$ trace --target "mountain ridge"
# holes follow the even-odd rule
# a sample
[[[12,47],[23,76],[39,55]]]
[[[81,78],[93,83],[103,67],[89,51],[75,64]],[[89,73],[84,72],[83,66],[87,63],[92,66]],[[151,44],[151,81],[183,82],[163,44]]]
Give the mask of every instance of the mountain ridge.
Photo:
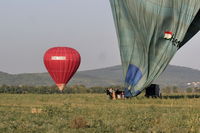
[[[119,65],[116,66],[108,67],[90,70],[82,71],[78,71],[70,81],[68,85],[76,85],[74,84],[84,85],[88,87],[99,86],[123,85],[122,71],[122,67]],[[199,82],[200,80],[200,71],[196,69],[185,67],[179,66],[169,65],[166,69],[156,81],[153,82],[164,86],[171,86],[186,87],[187,83],[194,82]],[[6,84],[7,85],[29,85],[31,86],[54,85],[54,83],[48,73],[29,73],[15,74],[11,74],[3,72],[0,72],[0,85]]]

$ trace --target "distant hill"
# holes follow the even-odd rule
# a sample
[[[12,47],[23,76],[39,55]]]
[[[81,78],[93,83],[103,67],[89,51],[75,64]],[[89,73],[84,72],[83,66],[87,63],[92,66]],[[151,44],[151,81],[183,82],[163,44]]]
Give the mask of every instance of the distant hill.
[[[171,86],[186,87],[187,85],[187,83],[195,82],[199,82],[200,80],[200,71],[195,69],[184,67],[169,65],[167,68],[162,74],[155,82],[156,83],[160,84],[164,86]]]
[[[73,77],[69,83],[69,85],[79,84],[80,85],[84,85],[88,87],[97,86],[102,86],[119,85],[123,85],[122,74],[122,70],[121,66],[115,66],[111,67],[105,68],[100,69],[84,71],[77,72],[75,76]],[[190,82],[195,82],[200,81],[200,71],[198,70],[193,69],[184,67],[176,66],[169,65],[162,75],[154,82],[164,86],[175,86],[184,87]],[[34,86],[47,85],[53,85],[54,83],[50,77],[48,73],[38,73],[18,74],[10,74],[2,72],[0,72],[0,85],[6,84],[7,85],[30,85]]]

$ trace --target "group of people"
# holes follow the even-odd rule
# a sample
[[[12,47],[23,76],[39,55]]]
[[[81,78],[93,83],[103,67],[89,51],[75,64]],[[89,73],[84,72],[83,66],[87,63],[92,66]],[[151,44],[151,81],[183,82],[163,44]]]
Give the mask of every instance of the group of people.
[[[125,98],[124,93],[124,91],[119,90],[121,89],[115,88],[110,88],[106,89],[107,96],[108,94],[109,96],[109,98],[113,100],[118,99],[124,99]]]

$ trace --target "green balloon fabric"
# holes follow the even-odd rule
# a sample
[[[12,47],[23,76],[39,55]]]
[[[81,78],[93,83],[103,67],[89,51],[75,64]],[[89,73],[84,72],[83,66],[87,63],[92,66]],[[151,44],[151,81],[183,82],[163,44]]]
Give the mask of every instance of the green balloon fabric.
[[[178,49],[191,39],[200,29],[200,0],[110,0],[117,33],[122,64],[125,86],[125,96],[128,97],[136,96],[139,94],[157,78],[165,69]]]

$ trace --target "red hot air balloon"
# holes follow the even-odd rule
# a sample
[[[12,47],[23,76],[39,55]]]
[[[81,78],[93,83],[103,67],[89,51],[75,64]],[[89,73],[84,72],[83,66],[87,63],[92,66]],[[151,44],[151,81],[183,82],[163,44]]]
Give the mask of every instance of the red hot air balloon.
[[[75,49],[67,47],[55,47],[53,48],[49,48],[51,49],[47,50],[44,56],[44,63],[48,71],[52,78],[55,82],[61,92],[63,90],[65,86],[77,70],[80,64],[81,59],[80,55]]]

